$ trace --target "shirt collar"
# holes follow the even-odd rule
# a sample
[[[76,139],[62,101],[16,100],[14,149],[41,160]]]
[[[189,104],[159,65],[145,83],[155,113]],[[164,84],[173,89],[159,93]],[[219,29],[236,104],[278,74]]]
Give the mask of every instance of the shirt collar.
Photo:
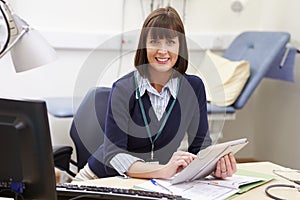
[[[138,71],[137,70],[136,76],[139,89],[140,92],[140,96],[143,96],[146,91],[147,90],[153,93],[157,92],[151,85],[148,79],[140,75]],[[166,89],[169,89],[170,92],[174,99],[175,97],[176,99],[177,87],[178,77],[174,77],[176,78],[171,78],[166,84],[163,88],[162,91]],[[136,92],[136,99],[138,99],[138,96]]]

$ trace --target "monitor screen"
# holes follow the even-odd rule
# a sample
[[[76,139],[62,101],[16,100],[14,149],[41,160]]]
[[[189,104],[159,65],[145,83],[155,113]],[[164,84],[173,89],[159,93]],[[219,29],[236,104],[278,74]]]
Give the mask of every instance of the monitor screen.
[[[22,100],[0,99],[0,160],[1,165],[0,170],[0,196],[9,197],[13,197],[18,196],[22,199],[56,199],[56,188],[52,148],[47,111],[45,102],[37,100]]]

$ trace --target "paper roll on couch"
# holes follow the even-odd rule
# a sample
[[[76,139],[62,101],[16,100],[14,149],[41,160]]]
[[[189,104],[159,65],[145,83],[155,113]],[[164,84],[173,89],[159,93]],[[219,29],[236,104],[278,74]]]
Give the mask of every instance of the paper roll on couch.
[[[233,104],[225,107],[218,106],[208,103],[208,115],[215,115],[219,114],[228,116],[229,115],[234,115],[236,111],[243,108],[263,78],[266,77],[289,81],[293,79],[293,69],[296,49],[288,44],[290,40],[290,34],[286,32],[253,31],[249,31],[241,33],[237,36],[225,51],[222,56],[232,61],[238,61],[245,60],[250,63],[250,75],[241,93]],[[284,78],[281,76],[285,71],[290,71],[284,74]],[[284,62],[284,67],[280,66]],[[289,54],[286,54],[287,50]]]

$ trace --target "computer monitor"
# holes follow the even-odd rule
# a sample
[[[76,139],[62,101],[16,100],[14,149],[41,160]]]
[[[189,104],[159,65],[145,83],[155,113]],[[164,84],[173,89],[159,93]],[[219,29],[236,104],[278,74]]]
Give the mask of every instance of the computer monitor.
[[[44,101],[34,100],[22,100],[0,99],[0,178],[0,196],[9,197],[19,196],[19,199],[34,199],[53,200],[57,199],[56,194],[56,188],[54,168],[52,148],[46,104]]]

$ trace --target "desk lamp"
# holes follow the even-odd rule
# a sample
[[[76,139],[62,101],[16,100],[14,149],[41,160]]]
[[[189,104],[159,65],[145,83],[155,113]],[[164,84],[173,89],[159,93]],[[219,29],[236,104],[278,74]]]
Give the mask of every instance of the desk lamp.
[[[35,30],[27,24],[24,20],[14,13],[12,11],[9,6],[4,0],[0,0],[0,60],[7,52],[11,51],[10,52],[12,59],[16,72],[20,72],[35,68],[48,63],[56,58],[56,54],[54,50],[42,36],[39,32]]]

